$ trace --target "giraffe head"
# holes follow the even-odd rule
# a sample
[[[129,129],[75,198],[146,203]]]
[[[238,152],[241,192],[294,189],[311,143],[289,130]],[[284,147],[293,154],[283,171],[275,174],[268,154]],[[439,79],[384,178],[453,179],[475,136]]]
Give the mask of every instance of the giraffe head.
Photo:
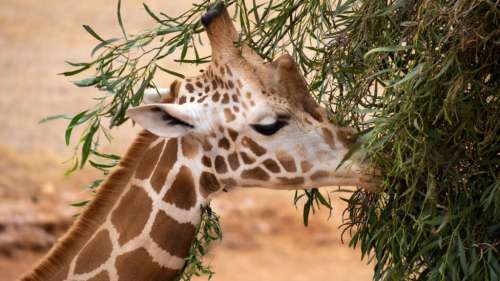
[[[130,109],[127,115],[143,127],[156,135],[167,138],[179,137],[188,138],[201,148],[195,150],[199,159],[202,178],[218,187],[260,187],[294,189],[336,185],[353,185],[371,189],[376,187],[376,179],[368,173],[365,165],[360,157],[354,157],[338,166],[356,141],[355,130],[331,124],[327,119],[325,110],[310,95],[305,81],[292,57],[284,54],[272,62],[266,63],[246,45],[237,43],[238,35],[224,6],[219,2],[206,13],[202,18],[212,49],[212,60],[207,69],[201,71],[201,75],[174,82],[160,100],[147,95],[150,104]]]

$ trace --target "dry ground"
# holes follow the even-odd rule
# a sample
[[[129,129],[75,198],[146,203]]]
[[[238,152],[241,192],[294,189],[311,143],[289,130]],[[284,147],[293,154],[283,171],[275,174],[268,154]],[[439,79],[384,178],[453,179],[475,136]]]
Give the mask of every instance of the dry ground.
[[[70,59],[75,61],[88,59],[89,50],[96,42],[82,31],[81,24],[90,24],[107,37],[120,34],[115,19],[115,1],[2,0],[0,11],[0,246],[0,281],[12,280],[35,263],[60,234],[67,228],[77,210],[67,204],[92,196],[81,187],[97,176],[95,171],[82,171],[69,178],[63,176],[64,167],[61,163],[73,152],[63,144],[64,122],[60,121],[38,125],[37,121],[46,116],[59,113],[73,114],[91,105],[92,89],[78,89],[56,74],[67,69],[63,61]],[[214,204],[221,216],[225,236],[222,244],[215,246],[207,260],[213,265],[217,273],[213,280],[275,280],[370,280],[371,267],[360,259],[360,254],[340,242],[340,215],[344,206],[339,200],[335,200],[334,217],[328,222],[326,212],[315,215],[308,229],[302,226],[300,210],[295,210],[291,203],[292,193],[257,190],[244,190],[222,195]],[[142,1],[123,0],[125,23],[133,32],[152,25],[141,6]],[[122,152],[135,133],[133,128],[121,128],[114,132],[115,140],[107,149]],[[187,7],[191,1],[149,1],[152,7],[170,13],[179,11]],[[167,84],[171,78],[162,76],[160,84]],[[187,70],[189,66],[179,66],[180,69]]]

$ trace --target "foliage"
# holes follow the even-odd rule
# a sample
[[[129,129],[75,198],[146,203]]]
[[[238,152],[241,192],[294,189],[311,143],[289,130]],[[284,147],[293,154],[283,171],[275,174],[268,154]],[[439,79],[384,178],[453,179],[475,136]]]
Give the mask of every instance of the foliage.
[[[210,266],[204,265],[201,259],[206,253],[209,248],[211,243],[215,241],[222,240],[222,231],[220,227],[219,218],[212,210],[209,205],[205,207],[202,207],[201,221],[197,227],[196,232],[197,234],[195,239],[192,244],[181,275],[179,276],[177,280],[182,281],[189,281],[194,276],[208,275],[209,280],[214,274]]]
[[[286,49],[296,58],[316,98],[325,104],[334,122],[354,126],[363,131],[364,149],[370,157],[370,161],[384,176],[381,193],[373,194],[358,190],[347,199],[349,206],[345,213],[344,231],[352,233],[350,246],[358,246],[375,264],[374,280],[498,280],[500,273],[500,182],[500,52],[499,3],[491,0],[349,0],[337,1],[309,0],[253,1],[227,0],[242,31],[241,39],[268,60]],[[92,86],[102,91],[96,106],[70,118],[65,141],[70,142],[73,127],[86,126],[78,143],[80,150],[73,160],[73,169],[83,166],[90,158],[94,167],[106,170],[116,162],[118,157],[97,152],[100,135],[109,138],[109,132],[102,121],[110,119],[110,128],[125,123],[125,109],[140,104],[145,88],[154,86],[154,75],[160,70],[168,74],[183,77],[178,73],[160,66],[160,60],[180,50],[179,62],[200,64],[209,61],[209,57],[200,57],[197,48],[201,42],[199,35],[203,30],[198,20],[210,3],[204,0],[179,16],[156,13],[144,5],[147,14],[156,20],[158,26],[135,35],[128,34],[123,26],[118,2],[118,19],[123,32],[122,38],[104,39],[88,26],[83,26],[99,42],[92,52],[93,58],[90,62],[70,63],[75,69],[62,74],[70,76],[89,71],[93,75],[74,83],[80,87]],[[296,196],[296,201],[305,198],[304,223],[316,204],[331,205],[316,189]]]

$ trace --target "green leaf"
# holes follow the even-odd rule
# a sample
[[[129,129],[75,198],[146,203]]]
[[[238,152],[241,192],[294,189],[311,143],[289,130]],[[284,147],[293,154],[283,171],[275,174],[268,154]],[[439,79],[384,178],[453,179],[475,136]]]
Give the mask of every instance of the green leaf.
[[[173,75],[182,79],[186,78],[185,77],[183,74],[176,72],[175,71],[164,68],[157,64],[156,63],[156,67],[157,67],[161,70],[169,74]]]
[[[40,124],[41,124],[46,122],[55,120],[62,119],[70,120],[72,117],[68,115],[64,114],[60,114],[58,115],[54,115],[46,117],[42,119],[37,123]]]
[[[113,38],[103,41],[95,46],[92,50],[91,52],[91,56],[94,56],[95,53],[102,48],[109,45],[114,42],[118,41],[120,39],[116,38]]]
[[[79,87],[87,87],[92,86],[99,82],[100,79],[96,77],[91,77],[89,78],[84,79],[77,81],[73,81],[74,84]]]
[[[311,210],[311,204],[312,204],[310,200],[309,200],[304,204],[303,213],[303,220],[304,226],[308,226],[309,215]]]
[[[82,207],[86,205],[91,201],[89,200],[85,200],[83,201],[82,201],[70,204],[70,206],[77,207]]]
[[[80,164],[80,170],[84,166],[91,151],[91,147],[93,140],[93,138],[99,127],[98,124],[94,123],[90,128],[88,133],[85,136],[82,147],[81,154],[82,156]]]
[[[105,40],[100,37],[89,25],[83,25],[84,29],[91,35],[98,40],[102,42],[105,42]]]
[[[123,35],[126,40],[128,41],[128,39],[123,23],[121,12],[121,0],[118,0],[117,9],[117,17],[119,25],[121,29]]]
[[[370,55],[380,53],[386,53],[390,52],[390,53],[394,52],[405,51],[413,48],[413,46],[409,45],[408,46],[404,46],[386,47],[380,47],[374,48],[365,53],[363,57],[365,59],[367,59]]]
[[[83,118],[88,111],[86,110],[82,112],[81,112],[73,117],[69,123],[69,124],[65,132],[65,141],[66,145],[69,145],[72,131],[75,126],[79,124],[80,124],[80,120],[83,119]]]

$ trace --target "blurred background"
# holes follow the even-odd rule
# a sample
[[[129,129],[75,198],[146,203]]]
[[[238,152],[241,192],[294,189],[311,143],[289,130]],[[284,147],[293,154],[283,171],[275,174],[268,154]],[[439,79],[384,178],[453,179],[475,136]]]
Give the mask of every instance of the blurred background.
[[[69,204],[93,197],[85,186],[102,175],[91,169],[85,169],[64,177],[68,164],[63,163],[73,155],[72,147],[64,145],[65,120],[38,124],[42,118],[57,114],[74,114],[92,106],[93,88],[76,88],[64,77],[57,74],[68,69],[65,60],[82,61],[89,59],[91,49],[97,43],[82,29],[81,24],[89,24],[104,37],[120,36],[120,31],[116,19],[116,1],[32,0],[2,0],[0,10],[0,248],[0,281],[13,280],[27,270],[42,257],[60,235],[70,226],[74,216],[79,210]],[[222,195],[214,201],[214,208],[220,216],[224,235],[222,243],[215,246],[207,257],[207,262],[213,265],[216,274],[213,280],[271,280],[275,281],[296,280],[370,280],[372,269],[358,252],[341,243],[341,216],[345,206],[336,193],[333,198],[333,216],[328,220],[328,210],[320,211],[313,216],[307,228],[303,226],[301,209],[295,209],[292,203],[293,191],[273,191],[253,189],[236,191]],[[143,9],[141,0],[123,0],[123,16],[127,30],[132,33],[153,26],[153,22]],[[128,124],[114,130],[114,141],[105,147],[106,151],[120,154],[124,152],[138,130]],[[187,8],[195,1],[148,1],[151,8],[175,15]],[[176,65],[168,61],[164,63],[186,74],[197,73],[191,65]],[[164,75],[157,78],[159,85],[168,86],[173,78]],[[343,240],[350,240],[347,232]]]

